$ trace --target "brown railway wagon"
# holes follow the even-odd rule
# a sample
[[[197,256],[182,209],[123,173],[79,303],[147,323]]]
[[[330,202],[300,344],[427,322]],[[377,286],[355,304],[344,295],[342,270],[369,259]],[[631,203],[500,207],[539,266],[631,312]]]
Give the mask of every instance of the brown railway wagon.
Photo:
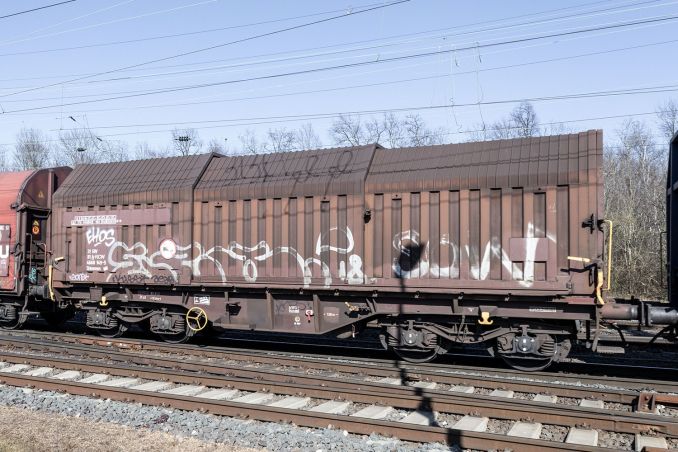
[[[323,334],[329,332],[353,335],[369,324],[384,327],[384,343],[407,355],[412,350],[429,356],[445,350],[451,342],[483,342],[510,335],[509,346],[521,330],[523,340],[537,337],[536,360],[557,358],[556,343],[574,332],[574,322],[596,320],[596,292],[602,285],[603,229],[599,220],[602,214],[602,131],[569,135],[388,150],[379,145],[249,156],[226,157],[214,154],[77,167],[55,195],[53,208],[54,234],[53,254],[65,260],[54,267],[54,286],[60,303],[76,303],[88,311],[88,325],[114,334],[126,324],[149,319],[151,330],[170,337],[189,329],[183,313],[197,312],[218,327]]]
[[[601,257],[603,235],[596,227],[584,228],[581,223],[602,217],[602,187],[601,183],[602,133],[589,132],[578,135],[388,150],[375,146],[221,159],[214,159],[196,186],[193,235],[196,248],[191,259],[201,261],[193,275],[196,284],[228,283],[241,286],[338,288],[356,290],[487,293],[522,293],[552,297],[560,295],[591,295],[594,285],[587,274],[570,272],[569,255],[594,259]]]

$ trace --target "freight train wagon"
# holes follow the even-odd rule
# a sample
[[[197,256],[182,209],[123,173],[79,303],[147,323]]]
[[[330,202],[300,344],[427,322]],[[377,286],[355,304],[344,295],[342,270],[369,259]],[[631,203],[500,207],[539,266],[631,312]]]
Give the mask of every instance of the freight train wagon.
[[[602,318],[641,319],[674,325],[678,316],[673,308],[612,302],[604,291],[609,288],[608,224],[602,217],[602,131],[568,135],[387,150],[378,145],[310,151],[228,157],[217,154],[78,166],[53,195],[51,223],[50,265],[37,271],[47,283],[33,290],[57,308],[73,307],[87,312],[87,325],[105,335],[119,335],[134,322],[170,341],[182,341],[208,326],[213,328],[355,337],[367,327],[380,327],[382,343],[410,361],[428,361],[454,345],[483,344],[517,368],[538,369],[565,357],[578,332],[586,330],[593,343]]]

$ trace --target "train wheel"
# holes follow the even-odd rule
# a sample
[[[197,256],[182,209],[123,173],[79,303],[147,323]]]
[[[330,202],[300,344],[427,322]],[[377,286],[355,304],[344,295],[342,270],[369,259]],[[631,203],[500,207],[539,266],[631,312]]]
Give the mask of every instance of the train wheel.
[[[413,363],[424,363],[432,361],[437,357],[439,353],[437,348],[433,348],[427,349],[411,347],[394,347],[393,350],[398,357],[405,361]]]
[[[7,330],[14,330],[22,328],[25,321],[19,313],[17,308],[15,305],[7,304],[2,304],[0,307],[0,328]]]
[[[1,329],[10,330],[14,330],[21,329],[23,326],[24,322],[20,321],[17,317],[17,319],[11,320],[0,321],[0,327]]]
[[[552,364],[564,358],[569,351],[569,341],[566,340],[559,343],[553,336],[546,334],[539,334],[533,335],[525,333],[521,335],[511,333],[498,337],[495,346],[495,354],[502,358],[504,362],[514,369],[529,372],[544,370]]]
[[[98,335],[102,337],[111,339],[120,337],[128,330],[128,326],[121,322],[117,325],[107,329],[102,329],[98,328],[94,329]]]
[[[165,342],[178,344],[187,342],[195,333],[186,317],[187,313],[181,313],[164,312],[154,315],[149,319],[148,328],[153,333],[160,339]]]
[[[520,371],[531,372],[543,370],[550,366],[553,361],[553,357],[547,358],[517,356],[510,356],[500,355],[503,361],[512,368]]]
[[[188,342],[194,334],[193,330],[188,329],[181,333],[176,333],[172,334],[168,333],[156,333],[157,336],[163,341],[168,343],[179,344]]]

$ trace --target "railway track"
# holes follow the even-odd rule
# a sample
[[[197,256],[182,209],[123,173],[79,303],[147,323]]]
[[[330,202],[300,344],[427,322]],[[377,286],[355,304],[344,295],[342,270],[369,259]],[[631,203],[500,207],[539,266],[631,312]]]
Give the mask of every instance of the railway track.
[[[24,386],[152,404],[161,404],[188,410],[200,408],[212,413],[232,416],[243,415],[262,421],[284,421],[311,427],[325,427],[329,424],[360,434],[375,432],[410,441],[439,441],[474,449],[509,448],[516,450],[596,450],[597,438],[610,434],[633,435],[635,443],[651,441],[678,445],[678,411],[660,407],[678,401],[665,393],[677,389],[674,382],[650,381],[544,374],[518,377],[514,371],[479,374],[478,369],[445,369],[437,365],[418,365],[333,358],[173,345],[134,340],[110,341],[72,335],[29,337],[14,333],[0,335],[1,380],[6,384]],[[579,435],[589,445],[573,444]],[[653,394],[641,391],[651,387],[659,393]]]
[[[153,340],[124,338],[108,339],[95,336],[77,334],[19,330],[0,332],[0,344],[41,348],[66,344],[92,345],[130,351],[163,353],[175,356],[196,357],[231,362],[239,366],[253,364],[273,366],[295,366],[299,369],[340,372],[377,377],[397,377],[407,374],[405,379],[426,380],[455,384],[461,380],[494,389],[510,383],[516,385],[515,390],[521,390],[521,383],[540,385],[547,389],[554,383],[565,386],[622,388],[632,390],[651,390],[661,392],[678,392],[678,386],[675,380],[643,379],[605,375],[586,375],[552,371],[523,373],[512,369],[431,363],[415,364],[389,359],[364,358],[352,355],[344,356],[271,350],[233,348],[218,346],[187,344],[170,344]],[[643,367],[642,374],[657,375],[668,369]],[[561,396],[568,396],[567,392],[561,392]],[[168,365],[174,365],[171,359]],[[202,371],[208,371],[206,366]]]

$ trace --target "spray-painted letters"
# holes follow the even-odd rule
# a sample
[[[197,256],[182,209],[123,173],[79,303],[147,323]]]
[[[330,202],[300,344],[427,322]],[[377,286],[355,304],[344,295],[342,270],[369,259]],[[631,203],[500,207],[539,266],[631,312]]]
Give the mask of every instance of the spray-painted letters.
[[[10,245],[10,225],[3,224],[5,225],[0,225],[0,277],[5,277],[9,276],[9,267]]]

